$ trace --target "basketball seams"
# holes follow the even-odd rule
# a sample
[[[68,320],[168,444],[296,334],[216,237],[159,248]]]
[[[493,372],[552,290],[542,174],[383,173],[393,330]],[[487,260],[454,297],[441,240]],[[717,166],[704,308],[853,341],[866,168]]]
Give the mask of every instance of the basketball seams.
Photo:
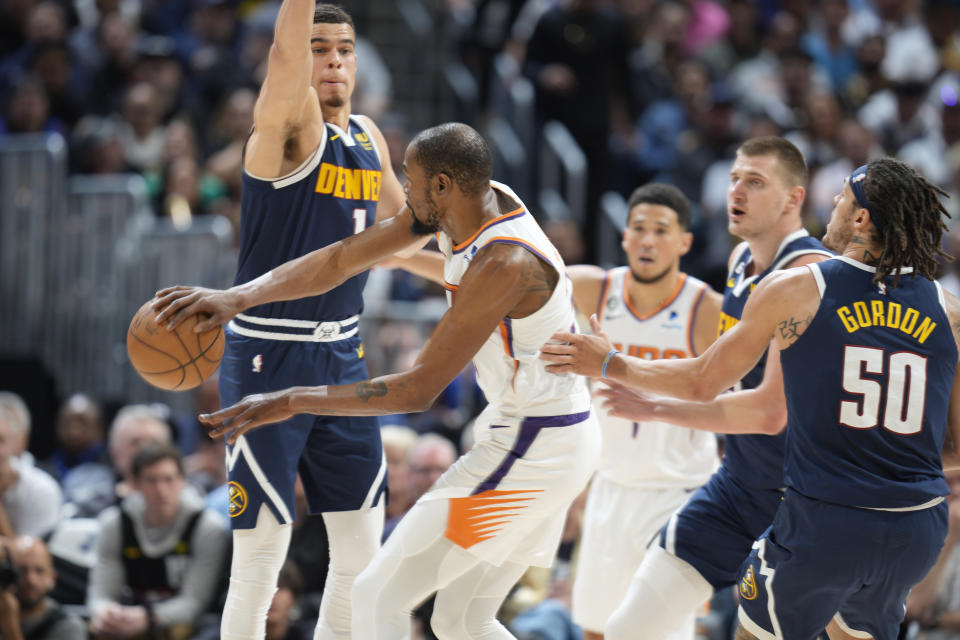
[[[216,330],[197,334],[192,329],[203,319],[199,313],[193,315],[193,324],[183,323],[174,332],[153,323],[148,301],[135,315],[127,332],[128,352],[131,363],[141,376],[152,385],[169,390],[177,390],[193,388],[212,374],[219,364],[223,354],[223,328],[218,326]],[[161,356],[173,366],[160,370],[145,370],[143,364],[157,366],[155,360]],[[214,334],[205,348],[203,342],[208,333]],[[182,351],[186,357],[186,361],[181,361],[176,351]],[[180,332],[187,331],[195,336],[193,340]],[[151,343],[151,338],[162,343],[160,347]],[[189,346],[195,345],[196,354],[191,353]]]

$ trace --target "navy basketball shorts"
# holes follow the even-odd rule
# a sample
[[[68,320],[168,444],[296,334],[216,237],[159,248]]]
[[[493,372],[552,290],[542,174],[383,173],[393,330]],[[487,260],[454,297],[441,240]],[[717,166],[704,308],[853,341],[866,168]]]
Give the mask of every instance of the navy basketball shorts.
[[[386,488],[386,467],[381,444],[378,419],[374,417],[321,416],[300,414],[284,422],[259,428],[246,434],[227,450],[227,459],[231,524],[234,529],[254,528],[261,504],[266,504],[280,523],[292,523],[296,517],[294,485],[298,471],[302,479],[309,513],[356,510],[376,506]],[[281,390],[289,387],[352,383],[368,378],[361,339],[357,336],[333,342],[321,343],[262,339],[240,336],[227,328],[225,351],[221,365],[219,382],[221,405],[226,408],[251,394]]]
[[[947,506],[944,502],[923,510],[894,512],[865,509],[820,502],[788,489],[772,525],[757,542],[742,570],[740,582],[740,623],[761,640],[784,638],[795,640],[812,640],[835,618],[842,629],[851,635],[870,634],[876,640],[896,640],[904,614],[906,598],[911,587],[923,578],[936,561],[947,532]]]
[[[660,533],[658,540],[662,548],[691,565],[717,590],[736,584],[740,574],[740,569],[754,542],[770,525],[784,493],[778,489],[760,489],[745,487],[722,465],[705,485],[701,487],[679,511],[672,515]]]

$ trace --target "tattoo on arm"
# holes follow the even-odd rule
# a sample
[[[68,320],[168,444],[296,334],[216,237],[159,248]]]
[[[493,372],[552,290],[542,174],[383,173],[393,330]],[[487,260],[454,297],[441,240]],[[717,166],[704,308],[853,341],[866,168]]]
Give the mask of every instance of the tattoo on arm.
[[[364,381],[357,384],[355,391],[356,396],[367,402],[373,397],[384,397],[387,393],[387,385],[383,382],[378,382]]]
[[[538,308],[547,302],[552,295],[557,282],[557,276],[555,271],[551,268],[547,267],[538,259],[531,255],[531,261],[523,269],[522,277],[527,293],[535,295],[539,298]]]
[[[813,314],[809,314],[805,319],[799,320],[793,317],[780,322],[777,326],[781,339],[790,344],[794,343],[811,323],[813,319]]]

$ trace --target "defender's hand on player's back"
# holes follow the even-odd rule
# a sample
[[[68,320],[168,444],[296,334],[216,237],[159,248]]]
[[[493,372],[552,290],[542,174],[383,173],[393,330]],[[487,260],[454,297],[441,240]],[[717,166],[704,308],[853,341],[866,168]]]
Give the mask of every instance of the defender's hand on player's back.
[[[156,293],[153,309],[160,312],[155,320],[157,324],[168,323],[168,328],[172,329],[185,319],[198,313],[210,316],[198,322],[193,331],[200,333],[227,322],[243,309],[239,302],[237,295],[230,290],[218,290],[199,287],[176,286],[160,290]]]
[[[551,341],[541,347],[540,359],[553,363],[546,367],[547,371],[558,374],[567,373],[574,373],[592,377],[601,377],[604,357],[614,348],[609,339],[602,331],[601,326],[595,315],[589,318],[594,335],[577,334],[566,332],[559,332],[551,335]]]
[[[290,407],[290,389],[266,394],[256,394],[247,396],[234,405],[210,414],[200,414],[197,419],[207,427],[209,437],[214,438],[226,435],[228,444],[234,444],[238,438],[250,430],[269,424],[284,421],[293,416],[295,412]]]

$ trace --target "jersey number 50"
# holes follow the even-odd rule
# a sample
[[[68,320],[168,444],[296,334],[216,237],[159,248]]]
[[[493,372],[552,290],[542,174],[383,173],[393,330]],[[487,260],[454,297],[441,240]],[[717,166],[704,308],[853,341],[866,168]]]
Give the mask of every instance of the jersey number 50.
[[[883,349],[859,346],[845,346],[842,386],[847,393],[862,396],[858,401],[842,400],[840,404],[840,423],[856,429],[869,429],[878,425],[881,400],[885,392],[885,406],[882,426],[895,433],[903,435],[915,434],[921,431],[925,402],[927,358],[911,352],[899,352],[888,355],[886,372],[884,368],[885,353]],[[866,373],[886,377],[883,381],[862,377]]]

